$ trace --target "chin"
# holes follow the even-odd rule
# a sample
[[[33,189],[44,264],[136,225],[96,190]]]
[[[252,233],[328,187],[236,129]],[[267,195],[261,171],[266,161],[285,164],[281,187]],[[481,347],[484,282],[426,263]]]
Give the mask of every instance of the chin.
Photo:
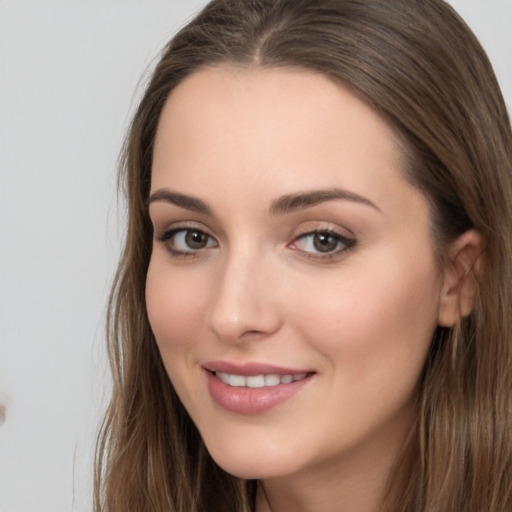
[[[225,457],[214,457],[212,454],[212,457],[217,464],[226,472],[236,477],[247,480],[262,480],[280,477],[284,476],[290,473],[290,466],[284,468],[282,463],[278,463],[274,464],[272,460],[267,460],[261,463],[261,461],[239,460],[241,459],[235,460]]]
[[[301,464],[297,457],[297,450],[293,450],[296,456],[292,457],[286,453],[285,446],[274,446],[270,443],[263,444],[251,442],[249,437],[243,442],[227,442],[218,444],[210,443],[205,444],[212,458],[223,470],[232,475],[244,479],[266,479],[284,476],[293,472],[298,469]]]

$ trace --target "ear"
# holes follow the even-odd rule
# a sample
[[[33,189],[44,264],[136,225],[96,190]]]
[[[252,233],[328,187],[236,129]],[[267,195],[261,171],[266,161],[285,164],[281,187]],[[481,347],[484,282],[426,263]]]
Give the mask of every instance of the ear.
[[[441,327],[452,327],[462,318],[470,315],[473,310],[475,298],[477,291],[477,277],[481,271],[484,243],[483,238],[478,231],[472,229],[459,236],[449,247],[445,267],[445,274],[440,303],[438,322]]]

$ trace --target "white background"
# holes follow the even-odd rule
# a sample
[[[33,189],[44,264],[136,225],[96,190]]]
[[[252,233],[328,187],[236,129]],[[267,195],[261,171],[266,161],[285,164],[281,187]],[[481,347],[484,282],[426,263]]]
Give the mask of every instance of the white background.
[[[101,411],[108,393],[103,328],[106,298],[115,266],[119,242],[115,183],[116,161],[129,115],[141,90],[140,77],[173,32],[204,4],[205,0],[140,0],[75,2],[68,0],[0,0],[0,405],[6,405],[6,420],[0,427],[0,512],[62,512],[91,510],[92,452]],[[512,0],[455,0],[451,1],[480,38],[496,68],[508,105],[512,105]]]

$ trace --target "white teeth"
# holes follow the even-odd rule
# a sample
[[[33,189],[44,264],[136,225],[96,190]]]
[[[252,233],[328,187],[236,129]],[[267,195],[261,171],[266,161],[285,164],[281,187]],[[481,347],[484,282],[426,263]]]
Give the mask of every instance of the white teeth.
[[[263,375],[259,375],[255,376],[250,376],[246,377],[246,383],[247,387],[254,388],[260,388],[265,386],[265,379]]]
[[[224,383],[229,384],[230,384],[230,377],[228,374],[220,372],[217,372],[216,374]]]
[[[275,386],[279,384],[280,383],[280,379],[279,375],[274,374],[265,375],[264,379],[265,385],[266,386]]]
[[[238,387],[242,387],[246,386],[246,379],[244,376],[236,375],[230,375],[229,378],[229,385],[231,386]]]
[[[220,372],[215,372],[216,376],[224,382],[224,383],[234,387],[246,387],[253,388],[272,387],[281,384],[287,384],[304,379],[308,374],[306,373],[283,375],[274,374],[246,376],[231,374]]]

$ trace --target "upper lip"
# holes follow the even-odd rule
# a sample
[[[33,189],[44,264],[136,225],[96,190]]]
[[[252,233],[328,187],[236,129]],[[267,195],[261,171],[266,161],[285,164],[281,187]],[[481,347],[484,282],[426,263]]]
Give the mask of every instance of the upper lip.
[[[313,371],[309,369],[304,369],[288,368],[264,363],[252,362],[238,363],[227,361],[212,361],[203,364],[202,366],[208,371],[226,373],[235,375],[248,376],[271,374],[284,375],[295,375],[305,373],[313,373]]]

